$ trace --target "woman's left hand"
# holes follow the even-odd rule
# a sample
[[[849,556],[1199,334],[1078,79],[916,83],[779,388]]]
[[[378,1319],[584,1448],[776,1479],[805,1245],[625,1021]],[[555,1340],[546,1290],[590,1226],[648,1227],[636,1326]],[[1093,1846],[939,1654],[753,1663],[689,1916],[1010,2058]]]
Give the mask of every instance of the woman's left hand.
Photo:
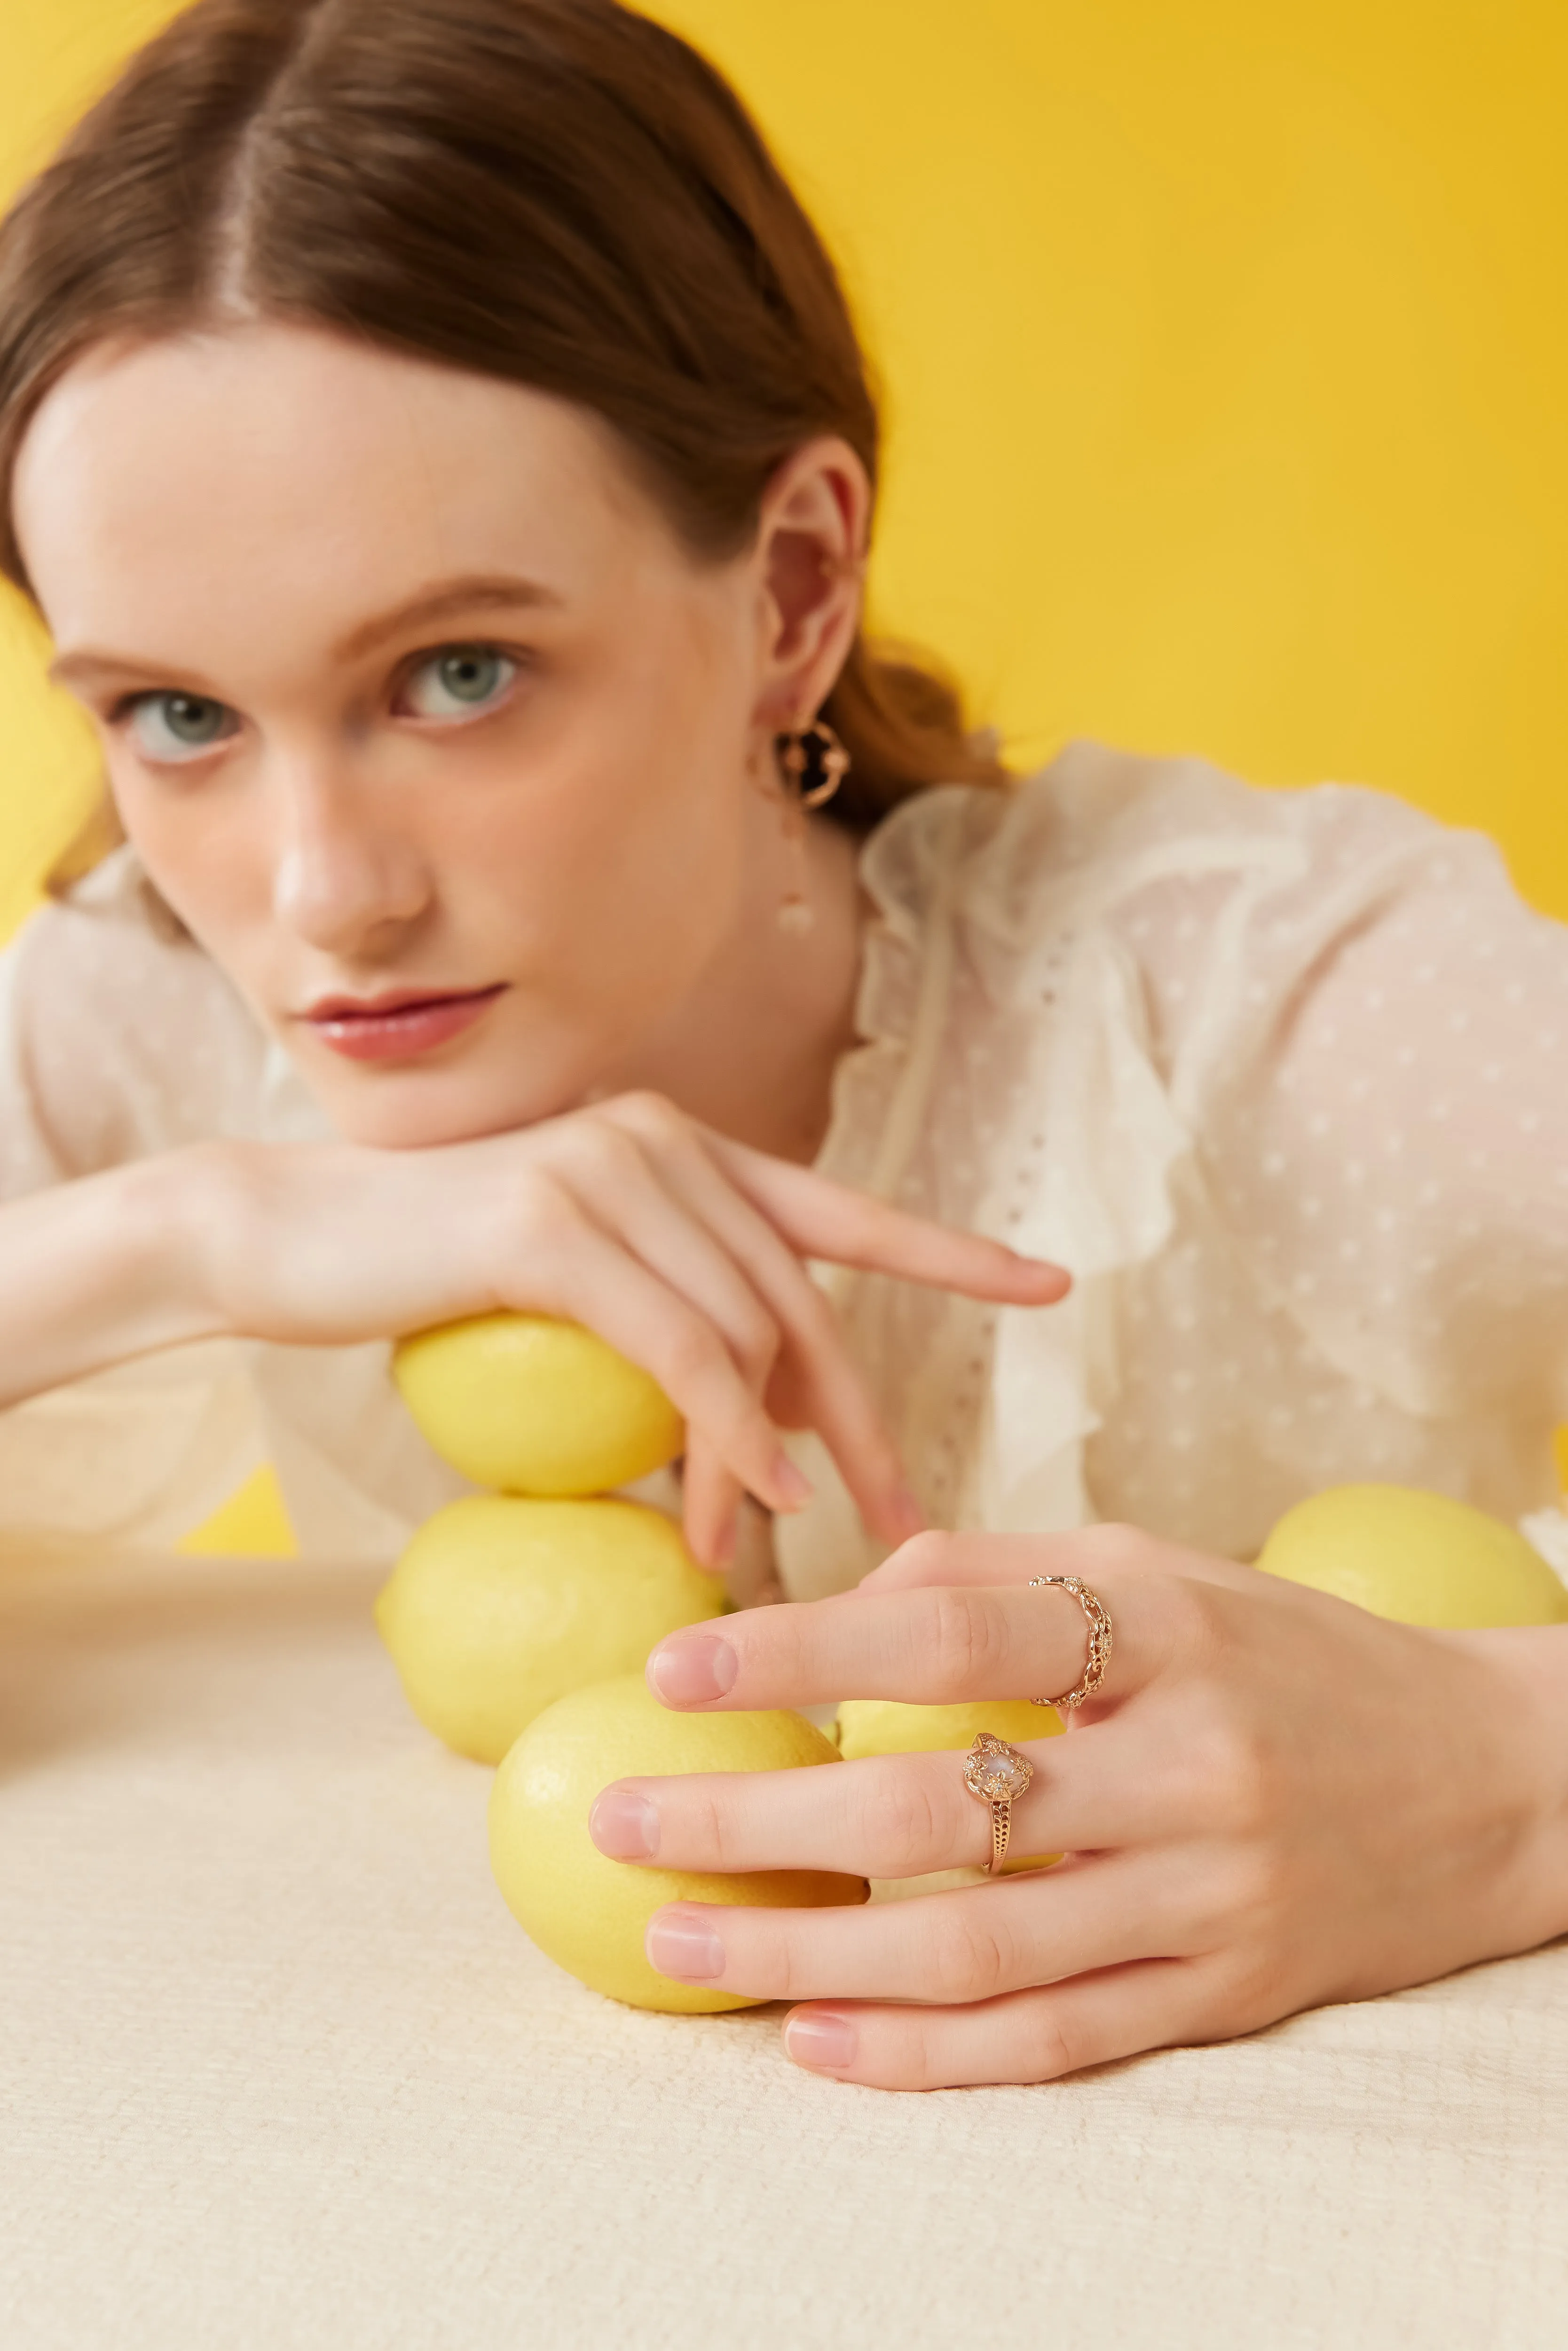
[[[1071,1593],[1027,1588],[1031,1575],[1076,1573],[1101,1595],[1115,1625],[1108,1678],[1063,1738],[1025,1745],[1035,1777],[1012,1811],[1015,1853],[1067,1852],[1059,1867],[891,1903],[795,1912],[681,1903],[660,1910],[648,1929],[648,1956],[664,1973],[748,1995],[801,2001],[784,2024],[790,2055],[832,2076],[891,2088],[1041,2081],[1152,2047],[1228,2038],[1321,2002],[1362,1999],[1537,1944],[1568,1928],[1568,1627],[1444,1635],[1390,1623],[1323,1595],[1118,1527],[1053,1536],[919,1536],[847,1595],[742,1613],[670,1636],[652,1655],[648,1677],[664,1702],[693,1711],[800,1706],[852,1695],[940,1704],[1065,1692],[1083,1671],[1086,1620]],[[989,1812],[963,1787],[958,1753],[865,1759],[830,1769],[618,1782],[593,1807],[594,1841],[614,1857],[701,1872],[807,1868],[896,1879],[986,1860]]]

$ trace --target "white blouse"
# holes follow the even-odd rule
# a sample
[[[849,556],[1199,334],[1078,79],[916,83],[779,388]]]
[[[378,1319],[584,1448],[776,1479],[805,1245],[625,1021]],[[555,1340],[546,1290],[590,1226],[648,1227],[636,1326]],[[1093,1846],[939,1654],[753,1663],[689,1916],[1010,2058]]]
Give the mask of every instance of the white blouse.
[[[1520,901],[1493,845],[1362,789],[1257,791],[1198,760],[1146,760],[1079,742],[1014,792],[942,787],[902,805],[866,842],[862,872],[872,901],[855,1048],[841,1062],[821,1168],[844,1182],[1067,1264],[1078,1280],[1061,1307],[999,1311],[882,1277],[823,1274],[903,1444],[915,1489],[937,1525],[1042,1530],[1113,1517],[1239,1558],[1254,1554],[1279,1512],[1308,1492],[1351,1479],[1389,1479],[1448,1491],[1514,1519],[1555,1499],[1552,1432],[1568,1412],[1568,932]],[[390,1383],[384,1345],[319,1351],[221,1341],[118,1369],[0,1414],[0,1529],[17,1536],[163,1544],[198,1522],[258,1460],[273,1459],[303,1550],[390,1558],[427,1512],[465,1488],[414,1432]],[[30,923],[0,961],[0,1197],[208,1135],[285,1141],[330,1133],[298,1074],[201,949],[165,935],[128,849]],[[785,1589],[800,1597],[848,1586],[876,1556],[820,1442],[798,1440],[817,1499],[776,1532]]]

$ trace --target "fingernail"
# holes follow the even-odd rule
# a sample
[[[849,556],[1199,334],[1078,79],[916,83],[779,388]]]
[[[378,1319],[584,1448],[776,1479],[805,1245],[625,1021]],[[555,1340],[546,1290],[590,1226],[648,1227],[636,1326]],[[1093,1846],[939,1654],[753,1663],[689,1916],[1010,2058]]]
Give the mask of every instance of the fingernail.
[[[589,1823],[591,1836],[598,1849],[609,1857],[627,1861],[652,1859],[658,1852],[660,1827],[657,1809],[649,1798],[631,1789],[612,1786],[601,1792],[591,1806]]]
[[[644,1949],[649,1963],[661,1973],[681,1981],[713,1982],[723,1973],[725,1956],[720,1938],[698,1917],[674,1908],[657,1913],[646,1929]]]
[[[727,1642],[710,1635],[671,1636],[653,1650],[648,1661],[646,1676],[656,1696],[665,1704],[677,1707],[695,1704],[724,1696],[733,1686],[738,1674],[738,1656]]]
[[[813,1489],[810,1482],[789,1457],[780,1452],[776,1458],[772,1472],[774,1488],[779,1508],[800,1509],[811,1499]]]
[[[859,2038],[850,2020],[839,2011],[811,2011],[791,2014],[782,2028],[786,2052],[793,2061],[810,2069],[830,2071],[845,2068],[853,2063]]]

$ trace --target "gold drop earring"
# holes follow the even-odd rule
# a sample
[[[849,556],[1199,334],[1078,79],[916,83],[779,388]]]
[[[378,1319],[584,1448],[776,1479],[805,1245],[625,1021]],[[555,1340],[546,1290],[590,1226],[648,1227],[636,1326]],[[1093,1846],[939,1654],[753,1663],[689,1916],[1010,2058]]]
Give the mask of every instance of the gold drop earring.
[[[816,917],[808,892],[806,814],[827,804],[835,795],[852,765],[851,756],[833,728],[820,718],[778,736],[775,741],[775,754],[783,801],[784,828],[792,872],[776,918],[781,932],[802,937],[813,930]]]

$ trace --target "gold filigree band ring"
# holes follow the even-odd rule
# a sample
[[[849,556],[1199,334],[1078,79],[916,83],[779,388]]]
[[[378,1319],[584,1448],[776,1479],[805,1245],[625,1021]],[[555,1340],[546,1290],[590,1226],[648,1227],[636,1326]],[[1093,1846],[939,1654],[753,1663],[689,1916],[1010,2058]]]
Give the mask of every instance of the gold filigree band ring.
[[[1030,1579],[1030,1589],[1057,1586],[1070,1593],[1078,1603],[1085,1617],[1089,1633],[1088,1654],[1084,1672],[1078,1683],[1064,1695],[1052,1698],[1035,1698],[1032,1704],[1071,1712],[1099,1690],[1104,1680],[1113,1646],[1113,1627],[1110,1614],[1097,1593],[1079,1578],[1070,1575],[1047,1575]]]
[[[1026,1755],[992,1733],[978,1733],[965,1761],[963,1773],[965,1787],[977,1800],[989,1806],[993,1846],[988,1867],[993,1876],[1000,1872],[1010,1838],[1012,1803],[1025,1792],[1033,1776],[1033,1768]]]

